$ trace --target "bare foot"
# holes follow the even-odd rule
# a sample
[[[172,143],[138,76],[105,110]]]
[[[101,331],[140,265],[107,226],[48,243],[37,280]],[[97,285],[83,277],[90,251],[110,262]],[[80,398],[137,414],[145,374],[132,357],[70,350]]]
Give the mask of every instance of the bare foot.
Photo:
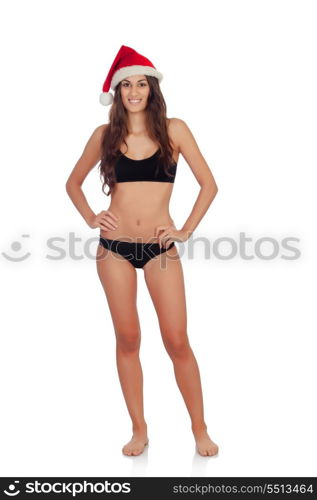
[[[206,428],[205,430],[195,431],[193,431],[196,442],[196,447],[199,454],[203,456],[213,456],[218,454],[218,449],[219,451],[218,445],[211,440],[208,434]]]
[[[132,438],[122,449],[123,454],[130,456],[134,456],[139,455],[143,452],[145,447],[148,443],[149,442],[146,431],[134,431],[133,434]]]

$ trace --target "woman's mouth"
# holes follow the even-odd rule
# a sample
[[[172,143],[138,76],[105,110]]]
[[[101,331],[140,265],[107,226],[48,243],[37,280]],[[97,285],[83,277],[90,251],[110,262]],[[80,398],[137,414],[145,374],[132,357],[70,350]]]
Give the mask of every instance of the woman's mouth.
[[[141,102],[141,99],[128,99],[130,103],[135,105]]]

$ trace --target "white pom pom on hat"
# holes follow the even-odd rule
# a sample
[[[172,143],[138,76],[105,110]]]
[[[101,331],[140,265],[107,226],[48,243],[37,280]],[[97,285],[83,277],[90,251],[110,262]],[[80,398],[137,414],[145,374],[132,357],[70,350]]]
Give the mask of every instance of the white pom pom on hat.
[[[138,74],[142,74],[156,77],[161,82],[164,76],[158,71],[156,69],[150,60],[140,54],[128,46],[122,45],[117,54],[113,62],[106,79],[103,85],[102,92],[99,97],[99,100],[101,104],[106,106],[112,104],[113,100],[113,94],[109,91],[110,87],[113,91],[118,83],[127,77]]]
[[[109,92],[104,92],[100,94],[99,100],[101,104],[106,106],[112,104],[113,100],[113,94],[112,94]]]

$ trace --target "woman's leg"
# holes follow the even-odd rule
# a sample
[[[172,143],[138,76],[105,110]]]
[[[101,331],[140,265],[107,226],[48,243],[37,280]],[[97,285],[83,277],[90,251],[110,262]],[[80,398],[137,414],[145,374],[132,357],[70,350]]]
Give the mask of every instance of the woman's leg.
[[[218,451],[218,446],[208,437],[207,426],[204,419],[203,398],[198,365],[190,345],[187,333],[187,316],[184,280],[182,267],[177,248],[174,246],[170,249],[156,258],[151,260],[143,267],[146,283],[158,317],[163,343],[173,363],[176,380],[183,397],[191,419],[192,428],[196,441],[198,452],[202,455],[215,455]]]
[[[106,295],[114,327],[116,338],[116,359],[120,382],[129,413],[132,421],[133,435],[131,441],[124,446],[122,452],[127,455],[137,455],[141,453],[148,441],[147,432],[147,427],[144,416],[143,397],[143,375],[139,355],[141,336],[139,320],[136,305],[137,279],[136,270],[127,259],[98,245],[96,260],[97,272]]]

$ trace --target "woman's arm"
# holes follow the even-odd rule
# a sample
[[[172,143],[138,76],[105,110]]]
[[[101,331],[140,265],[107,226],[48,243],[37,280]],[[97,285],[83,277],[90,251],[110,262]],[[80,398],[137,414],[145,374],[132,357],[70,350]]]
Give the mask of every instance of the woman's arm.
[[[180,152],[190,167],[197,181],[201,187],[200,191],[192,210],[189,216],[185,222],[181,230],[187,234],[189,238],[207,211],[218,191],[218,188],[211,171],[199,149],[194,137],[189,128],[183,120],[176,118],[172,118],[170,129],[173,141],[178,145]]]
[[[92,220],[97,216],[92,210],[89,205],[81,187],[88,174],[92,169],[101,159],[101,142],[104,130],[107,125],[101,125],[95,129],[88,141],[81,156],[74,167],[66,182],[66,190],[73,203],[89,226]]]

